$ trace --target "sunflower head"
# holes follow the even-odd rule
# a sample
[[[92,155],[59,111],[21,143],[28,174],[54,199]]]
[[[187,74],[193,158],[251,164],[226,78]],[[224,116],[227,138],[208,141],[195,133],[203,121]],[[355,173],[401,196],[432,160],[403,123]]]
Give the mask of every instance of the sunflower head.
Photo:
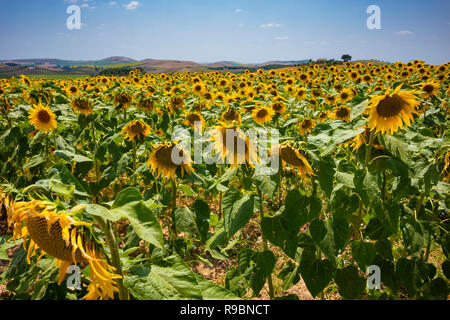
[[[184,124],[193,128],[197,125],[195,124],[201,123],[201,126],[203,129],[204,125],[204,119],[200,112],[190,112],[186,114],[185,113],[185,118],[183,121]]]
[[[438,82],[434,80],[429,80],[422,84],[420,88],[422,92],[422,97],[427,98],[434,96],[436,96],[439,92],[439,86],[440,86]]]
[[[48,106],[44,106],[39,103],[30,110],[29,115],[30,123],[38,130],[45,132],[52,131],[57,127],[56,116],[52,110]]]
[[[123,134],[125,134],[125,139],[127,139],[131,142],[134,138],[135,139],[139,140],[147,136],[151,133],[151,127],[141,120],[134,120],[127,124],[122,130]]]
[[[341,105],[341,106],[336,107],[333,114],[334,118],[334,119],[343,121],[348,122],[350,121],[350,108],[346,107],[348,106]]]
[[[305,157],[301,154],[300,150],[293,147],[287,143],[283,143],[283,144],[276,146],[271,149],[271,154],[278,154],[282,161],[283,167],[289,166],[293,171],[298,173],[298,174],[304,181],[308,181],[310,177],[315,175],[310,165]]]
[[[223,122],[233,124],[231,123],[241,124],[241,122],[242,122],[240,113],[234,108],[231,107],[222,113],[221,118],[221,119]]]
[[[311,132],[311,131],[316,125],[315,121],[312,119],[310,118],[306,118],[302,120],[302,121],[299,125],[299,133],[302,135],[304,135]]]
[[[126,92],[119,92],[114,96],[113,101],[116,106],[121,106],[121,108],[126,109],[127,109],[131,106],[132,102],[132,96]]]
[[[275,113],[273,109],[263,106],[257,106],[259,107],[255,107],[252,111],[252,117],[254,121],[261,125],[267,123],[271,121],[274,114]]]
[[[76,97],[72,99],[71,104],[72,109],[81,114],[88,115],[92,113],[93,107],[91,102],[90,102],[88,98],[84,97]]]
[[[154,150],[153,150],[147,163],[153,175],[157,177],[161,176],[165,179],[170,179],[176,177],[176,171],[180,169],[183,176],[185,171],[188,173],[192,172],[192,161],[189,153],[180,146],[172,142],[156,145]]]
[[[37,250],[41,251],[39,259],[47,253],[55,258],[59,271],[58,284],[61,284],[65,277],[69,266],[82,262],[89,263],[92,282],[88,289],[89,293],[83,299],[114,299],[114,293],[118,291],[115,280],[122,277],[109,271],[114,269],[103,260],[98,250],[98,245],[95,240],[90,238],[90,232],[86,232],[92,224],[77,220],[65,212],[57,212],[55,204],[48,201],[34,200],[26,202],[17,202],[8,200],[6,207],[8,219],[8,224],[13,230],[13,239],[24,238],[23,245],[27,253],[27,262],[30,263]],[[5,205],[5,196],[1,198],[3,208]],[[26,247],[28,238],[28,250]]]
[[[402,127],[404,122],[408,126],[414,119],[413,118],[412,113],[418,113],[415,109],[419,104],[419,102],[414,94],[416,91],[400,91],[402,85],[399,85],[392,93],[389,88],[385,93],[385,94],[373,97],[369,102],[368,110],[369,112],[369,120],[368,125],[371,130],[376,130],[376,132],[387,133],[392,134]]]
[[[255,145],[244,132],[235,126],[231,126],[224,124],[217,126],[210,132],[211,141],[213,141],[213,149],[223,163],[229,164],[233,167],[243,164],[247,165],[248,164],[253,167],[255,163],[257,163],[258,159]]]

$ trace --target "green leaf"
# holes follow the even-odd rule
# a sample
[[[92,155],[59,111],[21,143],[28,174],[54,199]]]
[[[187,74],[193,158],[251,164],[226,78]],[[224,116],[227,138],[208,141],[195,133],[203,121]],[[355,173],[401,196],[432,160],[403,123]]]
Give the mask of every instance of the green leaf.
[[[244,227],[246,223],[250,220],[254,213],[255,196],[253,195],[241,197],[234,189],[230,189],[224,196],[223,200],[224,222],[225,231],[227,232],[228,238],[230,238],[239,230]]]
[[[324,221],[317,219],[312,221],[309,228],[311,233],[311,236],[313,240],[324,254],[330,261],[334,265],[336,262],[336,249],[335,245],[334,232],[331,220]]]
[[[411,296],[414,296],[421,288],[425,282],[429,279],[430,273],[430,266],[425,262],[421,259],[417,260],[409,260],[404,258],[400,258],[397,262],[396,267],[396,276],[399,278],[400,282],[405,288]]]
[[[444,274],[446,278],[450,280],[450,260],[445,260],[442,264],[442,268],[443,274]]]
[[[239,300],[240,298],[225,288],[213,282],[207,280],[197,273],[194,273],[197,283],[197,287],[199,291],[202,295],[202,300]]]
[[[279,273],[277,277],[283,281],[282,289],[287,290],[300,281],[300,275],[299,266],[291,261],[289,259],[288,261],[284,266],[280,273]]]
[[[151,265],[144,265],[131,268],[128,272],[123,281],[125,287],[129,289],[130,293],[136,298],[142,300],[201,300],[203,297],[195,275],[184,263],[179,257],[171,256],[163,260]]]
[[[81,199],[86,199],[90,197],[87,190],[80,181],[75,178],[65,166],[64,164],[58,163],[49,169],[48,174],[49,177],[60,181],[65,184],[70,185],[75,185],[74,195]]]
[[[334,277],[335,281],[338,286],[339,293],[343,298],[348,299],[357,299],[361,296],[365,289],[366,284],[366,280],[358,275],[358,269],[353,266],[349,266],[342,269],[337,269]]]
[[[240,253],[238,258],[239,272],[245,276],[246,282],[252,289],[254,295],[258,295],[261,290],[266,282],[266,278],[271,275],[275,265],[275,257],[273,253],[268,250],[261,252],[254,251],[245,247]]]
[[[351,246],[352,251],[352,255],[355,260],[362,271],[365,272],[366,268],[371,265],[372,265],[376,254],[376,250],[375,246],[371,243],[358,241],[354,241]]]
[[[88,162],[93,162],[93,160],[87,157],[80,155],[74,153],[68,150],[55,150],[54,152],[54,156],[59,157],[69,162],[75,162],[79,163]]]
[[[123,206],[110,210],[114,217],[119,215],[128,219],[133,228],[141,239],[145,240],[159,248],[162,249],[164,248],[164,242],[162,230],[161,226],[155,216],[153,212],[147,207],[143,200],[129,203]]]
[[[196,219],[195,213],[190,210],[189,208],[185,207],[178,207],[175,211],[175,221],[177,229],[177,230],[185,233],[193,237],[197,234],[197,230]]]
[[[403,236],[403,240],[406,248],[409,255],[413,255],[425,247],[426,243],[426,239],[428,238],[428,233],[420,222],[415,220],[411,217],[409,218],[405,217],[401,220],[400,227]]]
[[[448,298],[449,292],[447,282],[446,280],[440,277],[437,278],[432,280],[429,283],[425,284],[423,291],[425,297],[435,300],[447,300]]]
[[[399,139],[397,136],[393,135],[382,135],[380,134],[376,137],[378,137],[378,141],[383,145],[383,147],[393,155],[397,157],[403,161],[404,163],[409,164],[411,160],[409,155],[408,148],[408,144],[405,142]]]
[[[115,222],[116,221],[120,220],[121,216],[121,213],[111,211],[104,207],[100,205],[94,204],[88,204],[84,209],[86,213],[92,216],[100,217],[107,220]]]
[[[69,199],[73,197],[75,189],[75,185],[68,185],[58,180],[54,179],[49,179],[49,189],[55,193]]]
[[[276,192],[279,184],[280,182],[280,169],[277,174],[273,175],[255,176],[254,176],[253,180],[256,185],[261,189],[261,191],[271,199],[272,199]]]
[[[330,199],[333,188],[333,182],[336,171],[336,168],[334,162],[328,161],[330,162],[320,161],[318,165],[318,170],[317,177],[321,189]]]
[[[24,165],[23,164],[23,169],[27,169],[35,167],[43,163],[45,160],[43,156],[39,154],[32,156],[30,160]]]
[[[128,187],[128,188],[123,189],[116,197],[111,208],[112,209],[123,206],[131,202],[143,200],[143,198],[140,192],[137,188],[132,187]]]
[[[369,239],[378,240],[384,239],[390,236],[391,234],[389,231],[377,217],[373,217],[369,222],[366,228],[364,233]]]
[[[193,205],[192,207],[194,212],[195,212],[196,222],[197,227],[200,238],[203,243],[205,243],[207,239],[209,227],[210,225],[210,214],[211,214],[209,206],[205,201],[201,200],[196,200]]]
[[[318,260],[315,255],[315,250],[310,248],[306,248],[303,252],[300,264],[300,272],[303,279],[309,291],[314,298],[321,292],[322,292],[332,279],[335,271],[335,268],[332,263],[328,260]]]
[[[383,240],[378,240],[375,245],[376,252],[382,257],[387,260],[392,261],[393,259],[392,246],[391,242],[387,239],[381,239]]]

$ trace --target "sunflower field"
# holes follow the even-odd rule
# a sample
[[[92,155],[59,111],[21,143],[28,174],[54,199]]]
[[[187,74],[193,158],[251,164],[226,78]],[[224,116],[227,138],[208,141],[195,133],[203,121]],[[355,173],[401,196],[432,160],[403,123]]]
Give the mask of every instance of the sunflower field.
[[[450,64],[430,65],[418,59],[405,64],[346,63],[334,66],[310,65],[239,74],[212,72],[198,73],[142,74],[137,70],[124,77],[91,77],[62,80],[31,79],[24,76],[0,80],[0,279],[0,299],[140,299],[144,300],[185,299],[194,300],[301,299],[294,289],[302,281],[312,299],[448,299],[450,272],[450,161],[449,76]],[[271,174],[260,174],[256,169],[259,158],[254,145],[264,145],[279,168]],[[250,129],[277,131],[278,143],[255,142],[246,132]],[[218,157],[216,162],[195,161],[196,145]],[[180,128],[189,133],[189,149],[172,135]],[[199,141],[198,136],[208,131],[212,134]],[[375,286],[368,285],[373,274]],[[174,154],[183,161],[174,161]]]

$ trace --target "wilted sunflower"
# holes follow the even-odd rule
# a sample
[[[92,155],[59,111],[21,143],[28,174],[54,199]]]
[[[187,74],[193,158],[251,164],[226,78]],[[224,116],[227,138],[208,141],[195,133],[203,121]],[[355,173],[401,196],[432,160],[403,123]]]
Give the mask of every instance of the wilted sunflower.
[[[190,156],[188,152],[178,145],[172,142],[167,143],[161,144],[154,146],[155,148],[152,152],[148,161],[147,162],[151,172],[158,177],[162,175],[164,179],[170,179],[176,177],[176,171],[181,168],[181,174],[184,175],[184,172],[191,173],[193,169],[192,168],[192,161]]]
[[[334,119],[343,121],[348,122],[350,121],[350,110],[348,107],[344,106],[339,106],[334,109],[334,114],[333,112]]]
[[[297,171],[299,175],[304,181],[308,181],[310,176],[315,175],[310,165],[305,157],[301,154],[300,150],[293,147],[287,143],[283,143],[283,144],[276,146],[271,149],[271,155],[278,154],[282,161],[283,167],[289,166],[293,171]]]
[[[72,109],[73,109],[79,113],[86,115],[87,115],[91,114],[93,109],[92,104],[89,100],[88,98],[82,97],[76,97],[72,99],[71,104]]]
[[[29,115],[30,123],[38,130],[45,132],[52,131],[57,127],[56,116],[52,110],[48,106],[44,106],[39,103],[30,110]]]
[[[274,114],[275,113],[273,109],[263,106],[257,106],[252,112],[252,117],[254,121],[261,125],[267,123],[271,121]]]
[[[182,109],[184,106],[184,102],[182,98],[177,96],[172,96],[170,99],[168,107],[170,113],[173,113],[174,111]]]
[[[438,94],[439,90],[439,86],[440,86],[438,82],[434,80],[429,80],[427,81],[421,85],[422,97],[427,98],[432,97],[430,96],[435,96]]]
[[[389,88],[384,95],[374,96],[369,102],[368,110],[369,112],[369,120],[368,125],[371,130],[376,130],[376,132],[387,133],[393,134],[394,132],[403,127],[403,123],[409,125],[413,119],[412,113],[417,113],[415,107],[419,105],[420,102],[416,100],[415,92],[414,90],[408,91],[400,91],[402,85],[399,85],[391,94]]]
[[[98,250],[98,246],[94,240],[89,240],[87,229],[91,224],[76,220],[70,215],[64,212],[56,212],[56,205],[47,201],[34,200],[27,202],[15,202],[2,195],[0,200],[5,208],[8,216],[8,224],[13,230],[13,239],[24,238],[23,245],[27,255],[27,262],[31,263],[31,259],[39,248],[41,252],[38,260],[47,253],[55,258],[59,271],[58,284],[62,284],[69,266],[77,263],[88,262],[90,266],[90,277],[92,281],[88,288],[88,293],[83,299],[114,299],[114,293],[118,292],[116,280],[122,277],[107,270],[115,270],[103,260]],[[27,250],[26,245],[28,237],[29,241]]]
[[[213,142],[213,149],[216,153],[223,163],[230,164],[232,168],[242,164],[248,164],[253,167],[258,160],[256,151],[256,147],[252,141],[238,128],[234,126],[220,125],[214,128],[209,134],[210,137]]]
[[[316,125],[314,120],[310,118],[305,118],[299,125],[299,132],[301,135],[305,135],[306,133],[310,133],[311,131]]]
[[[140,120],[135,120],[130,122],[122,129],[122,133],[125,134],[125,139],[127,139],[131,141],[136,138],[139,140],[147,136],[151,133],[151,129],[149,125],[148,125],[144,122]]]

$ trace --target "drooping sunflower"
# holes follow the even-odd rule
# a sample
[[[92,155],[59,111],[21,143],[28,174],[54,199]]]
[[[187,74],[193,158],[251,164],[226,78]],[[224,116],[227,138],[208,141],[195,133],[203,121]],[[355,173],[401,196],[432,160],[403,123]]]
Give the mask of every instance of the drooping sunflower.
[[[122,128],[122,132],[125,136],[125,139],[127,139],[131,141],[136,138],[139,140],[147,136],[151,133],[151,129],[150,126],[141,120],[136,120],[129,122],[127,125]]]
[[[348,122],[350,121],[350,108],[349,108],[346,106],[342,105],[335,108],[334,111],[333,115],[334,119],[343,121]]]
[[[402,85],[398,85],[391,94],[389,88],[384,95],[374,96],[369,102],[368,110],[369,114],[368,125],[371,130],[376,130],[376,132],[387,133],[393,134],[395,132],[405,124],[408,125],[414,121],[412,113],[417,113],[415,107],[419,105],[419,102],[414,94],[417,93],[413,90],[407,91],[400,91]]]
[[[275,113],[273,109],[263,106],[257,106],[252,112],[252,117],[254,121],[261,125],[267,123],[271,121],[274,114]]]
[[[432,96],[436,96],[439,92],[439,86],[440,86],[438,82],[430,79],[431,80],[429,80],[422,84],[420,88],[423,93],[422,92],[422,97],[427,98],[431,97]]]
[[[122,277],[108,270],[116,270],[104,261],[98,249],[99,245],[94,240],[89,238],[89,232],[85,232],[92,224],[77,220],[66,212],[57,212],[55,204],[49,201],[33,200],[26,202],[18,202],[12,201],[2,194],[0,205],[6,209],[9,227],[13,228],[13,236],[11,240],[23,238],[23,245],[27,255],[27,262],[31,264],[31,259],[40,248],[40,255],[38,260],[47,253],[55,258],[59,271],[58,284],[62,283],[70,265],[85,262],[90,264],[90,277],[92,281],[88,288],[88,294],[82,299],[114,299],[114,293],[118,292],[116,280]],[[29,237],[28,248],[25,247]]]
[[[226,123],[231,123],[235,122],[237,124],[241,124],[241,122],[242,122],[240,113],[234,108],[231,107],[224,111],[221,116],[221,120]]]
[[[88,98],[82,97],[76,97],[72,99],[71,104],[72,109],[83,115],[88,115],[92,113],[93,109],[92,103],[90,102]]]
[[[167,179],[176,178],[176,171],[180,168],[182,176],[186,171],[189,175],[192,171],[192,161],[189,153],[180,146],[173,142],[168,142],[162,144],[156,145],[154,150],[153,150],[147,163],[153,175],[156,175],[156,177],[163,176],[163,178]]]
[[[271,154],[273,155],[277,154],[281,158],[283,167],[285,168],[288,166],[295,172],[297,172],[300,177],[305,181],[309,181],[310,177],[315,175],[310,165],[305,157],[301,154],[300,150],[293,147],[287,143],[283,143],[276,146],[271,149]]]
[[[229,126],[225,124],[218,125],[209,133],[210,139],[213,143],[213,149],[220,160],[224,163],[230,164],[232,168],[242,164],[248,164],[253,167],[258,160],[256,149],[256,146],[244,132],[235,126]]]
[[[204,124],[205,122],[203,117],[200,112],[190,112],[185,114],[184,113],[185,120],[184,118],[183,122],[186,126],[190,126],[193,128],[200,123],[202,128],[204,128]]]
[[[310,118],[306,118],[302,120],[302,121],[299,125],[299,132],[301,135],[305,135],[306,133],[310,133],[312,129],[316,126],[316,124],[314,120]]]
[[[55,113],[51,110],[49,106],[43,106],[40,102],[30,110],[29,115],[30,122],[36,129],[44,132],[53,131],[57,126],[56,117]]]
[[[120,105],[122,109],[127,109],[131,106],[132,102],[132,96],[129,94],[125,92],[119,92],[114,96],[113,101],[116,106],[118,106]]]
[[[138,101],[137,106],[138,110],[140,110],[146,113],[152,113],[155,107],[154,98],[150,97],[143,97]]]

